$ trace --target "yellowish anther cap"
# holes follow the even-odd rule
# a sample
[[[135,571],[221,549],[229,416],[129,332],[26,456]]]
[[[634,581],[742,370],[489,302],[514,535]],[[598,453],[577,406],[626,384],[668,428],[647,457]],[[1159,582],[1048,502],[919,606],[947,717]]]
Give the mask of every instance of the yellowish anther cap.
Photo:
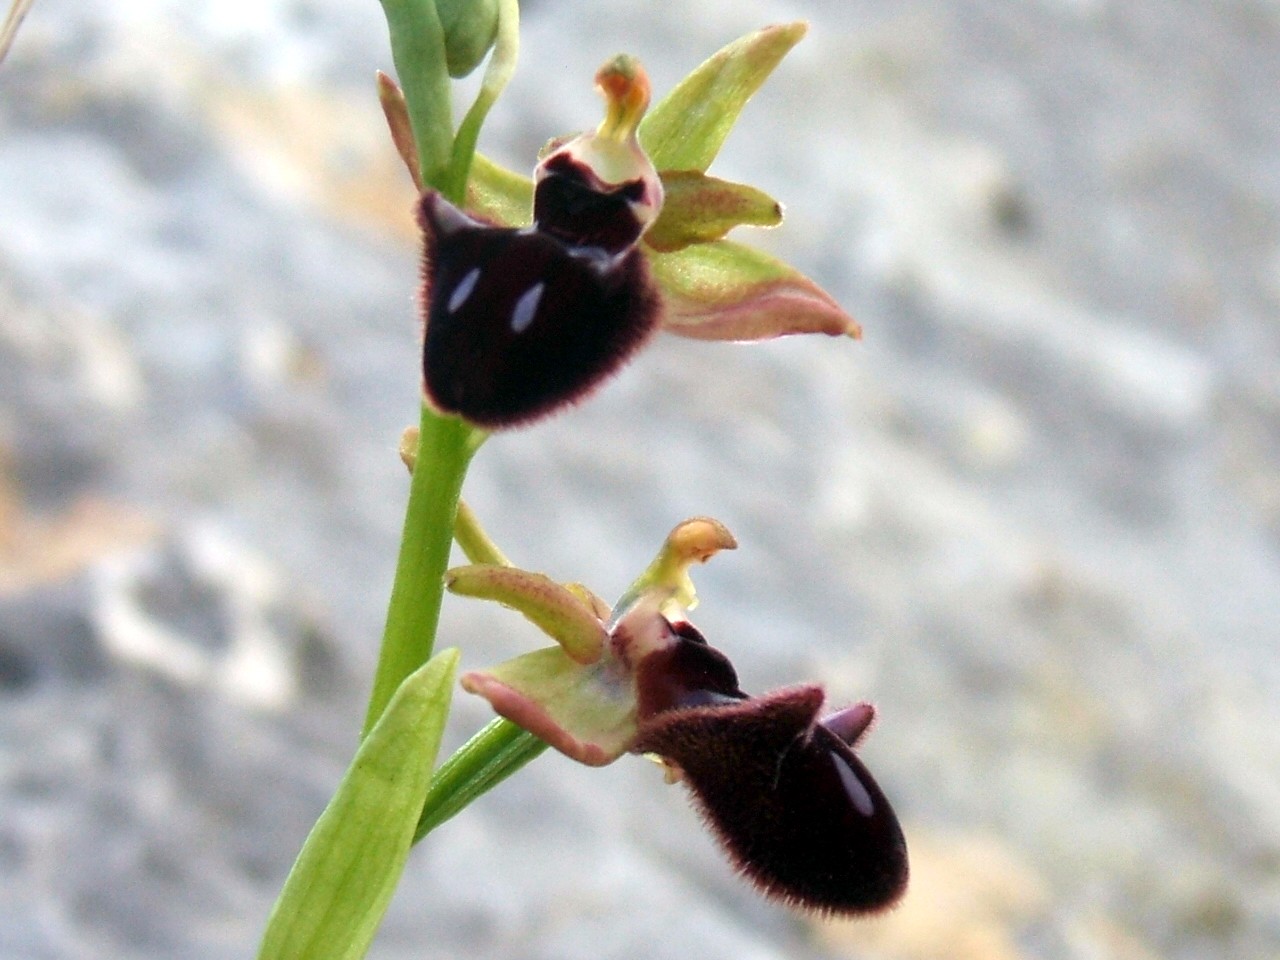
[[[606,100],[606,115],[596,131],[598,136],[621,142],[630,141],[636,138],[638,126],[650,103],[651,86],[646,73],[638,60],[628,54],[619,54],[600,68],[595,77],[596,86]]]
[[[647,596],[662,613],[677,616],[696,607],[697,598],[688,570],[695,563],[705,562],[721,550],[736,549],[737,542],[725,525],[711,517],[697,517],[682,522],[671,531],[658,554],[615,607],[615,614],[622,614],[641,598]]]

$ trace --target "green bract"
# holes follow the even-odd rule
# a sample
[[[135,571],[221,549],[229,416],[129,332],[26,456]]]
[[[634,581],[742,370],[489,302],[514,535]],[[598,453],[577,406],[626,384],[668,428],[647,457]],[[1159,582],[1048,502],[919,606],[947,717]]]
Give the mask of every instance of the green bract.
[[[359,748],[336,793],[308,837],[271,915],[258,956],[260,960],[356,960],[364,955],[376,931],[404,867],[427,792],[449,706],[459,652],[445,650],[407,677]]]

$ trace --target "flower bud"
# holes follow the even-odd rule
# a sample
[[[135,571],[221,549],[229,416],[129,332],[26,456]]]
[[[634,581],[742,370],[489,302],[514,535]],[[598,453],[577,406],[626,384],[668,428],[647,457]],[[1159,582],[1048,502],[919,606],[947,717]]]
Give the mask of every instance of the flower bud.
[[[449,75],[454,78],[465,77],[477,67],[494,43],[498,26],[499,0],[436,0],[436,8],[445,36],[446,63]]]

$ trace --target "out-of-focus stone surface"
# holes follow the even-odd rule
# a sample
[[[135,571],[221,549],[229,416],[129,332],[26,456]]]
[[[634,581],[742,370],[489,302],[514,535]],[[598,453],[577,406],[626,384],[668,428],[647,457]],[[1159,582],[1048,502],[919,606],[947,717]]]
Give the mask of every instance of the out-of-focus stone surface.
[[[678,791],[638,759],[591,771],[548,755],[415,850],[375,957],[571,958],[1273,958],[1280,950],[1280,408],[1280,14],[1273,3],[1079,0],[1018,4],[887,2],[632,4],[543,1],[526,5],[521,69],[484,134],[488,153],[526,167],[547,137],[595,124],[594,67],[619,49],[640,55],[661,92],[720,44],[763,23],[808,15],[814,29],[746,113],[713,172],[756,183],[788,204],[788,223],[759,240],[812,272],[864,322],[865,342],[783,342],[748,348],[662,340],[588,403],[551,423],[491,442],[476,459],[467,495],[513,560],[615,595],[679,518],[703,512],[725,520],[742,545],[700,572],[699,626],[734,658],[749,690],[818,677],[837,701],[874,698],[882,717],[863,754],[901,810],[915,853],[916,887],[890,917],[851,926],[808,921],[766,904],[730,874]],[[239,958],[250,954],[285,871],[353,749],[391,573],[406,487],[395,444],[417,404],[411,192],[385,141],[371,76],[390,63],[377,5],[318,0],[238,4],[40,0],[0,73],[0,957]],[[537,642],[522,620],[484,604],[449,602],[442,635],[475,667]],[[456,744],[487,717],[483,705],[460,696],[449,738]]]

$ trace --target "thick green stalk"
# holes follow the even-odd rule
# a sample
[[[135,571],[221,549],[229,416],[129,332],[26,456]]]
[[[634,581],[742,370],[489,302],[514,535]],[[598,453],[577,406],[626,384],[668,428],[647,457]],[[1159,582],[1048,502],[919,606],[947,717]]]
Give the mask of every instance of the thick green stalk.
[[[402,681],[430,658],[437,628],[458,500],[468,464],[484,435],[455,418],[439,416],[423,404],[420,426],[419,454],[412,475],[402,539],[380,654],[362,735],[369,733]]]
[[[504,719],[498,718],[489,723],[436,769],[413,839],[414,843],[541,754],[547,747],[546,743]]]

